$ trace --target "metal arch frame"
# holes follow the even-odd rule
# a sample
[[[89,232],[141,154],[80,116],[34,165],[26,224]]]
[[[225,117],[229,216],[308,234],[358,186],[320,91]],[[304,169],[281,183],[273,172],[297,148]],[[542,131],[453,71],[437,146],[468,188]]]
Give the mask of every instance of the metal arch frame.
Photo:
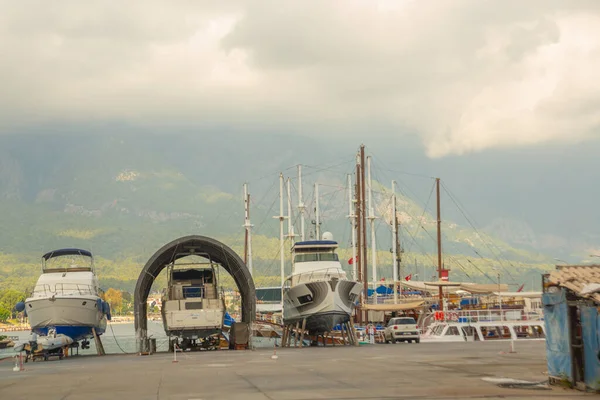
[[[195,235],[190,235],[173,240],[162,247],[148,260],[141,272],[137,281],[134,296],[135,323],[136,337],[138,350],[142,351],[142,343],[147,337],[147,299],[155,279],[168,264],[188,255],[199,253],[209,254],[211,260],[221,265],[233,278],[241,294],[242,322],[251,323],[255,320],[256,300],[255,286],[251,275],[245,263],[231,248],[216,240],[205,236]]]

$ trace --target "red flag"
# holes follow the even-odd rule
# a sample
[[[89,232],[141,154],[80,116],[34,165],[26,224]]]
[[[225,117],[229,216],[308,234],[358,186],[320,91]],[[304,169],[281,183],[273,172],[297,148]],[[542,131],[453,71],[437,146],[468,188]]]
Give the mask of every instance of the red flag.
[[[354,262],[354,258],[355,257],[351,258],[348,260],[348,264],[352,265]]]
[[[412,278],[412,274],[409,274],[409,275],[405,277],[405,279],[406,281],[410,281]]]
[[[518,289],[517,292],[521,292],[523,289],[525,284],[521,285]]]

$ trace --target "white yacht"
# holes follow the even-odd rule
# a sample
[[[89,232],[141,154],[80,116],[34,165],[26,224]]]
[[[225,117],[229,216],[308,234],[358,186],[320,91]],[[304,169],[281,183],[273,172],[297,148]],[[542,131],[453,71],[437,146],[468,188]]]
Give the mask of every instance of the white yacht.
[[[47,336],[49,329],[57,334],[67,336],[75,342],[83,340],[82,348],[90,348],[88,339],[93,337],[93,328],[98,336],[105,332],[107,321],[111,318],[109,305],[100,298],[99,293],[98,281],[95,273],[93,256],[90,252],[82,249],[67,248],[48,252],[42,256],[42,273],[38,280],[31,297],[27,298],[20,308],[24,308],[32,330],[41,336]]]
[[[225,310],[225,303],[223,297],[218,294],[216,265],[209,260],[205,262],[199,262],[178,264],[172,263],[167,267],[168,275],[168,286],[162,299],[162,306],[161,310],[165,332],[170,338],[169,347],[172,351],[174,344],[184,349],[189,348],[213,348],[218,346],[220,335],[224,326]]]
[[[301,326],[306,318],[305,328],[312,334],[332,331],[336,325],[349,321],[355,304],[361,293],[361,283],[354,281],[348,280],[335,251],[339,244],[333,240],[331,233],[326,232],[321,240],[306,241],[295,243],[292,249],[293,258],[292,275],[285,281],[283,292],[283,321],[287,325],[299,322]]]
[[[497,310],[470,310],[443,312],[436,311],[433,315],[436,321],[429,325],[425,333],[422,337],[422,341],[443,342],[497,341],[508,340],[545,340],[546,333],[545,324],[542,318],[541,309],[530,312],[522,310]]]

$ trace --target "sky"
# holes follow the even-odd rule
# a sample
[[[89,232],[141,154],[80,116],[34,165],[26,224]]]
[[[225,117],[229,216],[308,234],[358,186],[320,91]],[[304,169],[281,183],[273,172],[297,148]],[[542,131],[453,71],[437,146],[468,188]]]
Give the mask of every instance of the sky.
[[[600,1],[513,0],[429,1],[403,0],[339,0],[267,1],[161,1],[45,2],[0,0],[0,135],[67,132],[81,135],[116,134],[127,131],[161,133],[193,132],[201,136],[221,132],[246,136],[244,153],[253,158],[252,141],[270,141],[277,137],[309,137],[309,144],[328,146],[345,142],[337,151],[345,154],[364,142],[392,168],[443,178],[486,227],[497,217],[526,221],[539,234],[563,235],[596,243],[600,233],[597,208],[600,137]],[[295,158],[292,150],[289,165],[306,161],[306,151]]]
[[[216,1],[44,2],[0,0],[0,86],[0,134],[23,132],[32,127],[74,124],[81,127],[110,123],[158,127],[174,132],[180,126],[229,128],[246,134],[263,132],[338,137],[371,135],[387,142],[409,136],[422,144],[424,154],[432,159],[548,145],[570,146],[600,140],[600,1],[560,1],[544,0],[516,1],[456,0],[450,1],[370,0],[269,2]]]

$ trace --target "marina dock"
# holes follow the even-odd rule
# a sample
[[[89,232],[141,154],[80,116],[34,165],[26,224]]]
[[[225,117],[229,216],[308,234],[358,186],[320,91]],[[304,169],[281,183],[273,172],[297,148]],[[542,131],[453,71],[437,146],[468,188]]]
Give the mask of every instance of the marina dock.
[[[128,355],[86,356],[73,357],[60,361],[27,363],[23,372],[12,372],[13,364],[9,359],[0,363],[0,394],[3,399],[27,399],[34,398],[76,400],[119,398],[131,400],[146,399],[362,399],[492,399],[496,398],[515,399],[547,398],[568,399],[590,396],[595,396],[560,387],[545,387],[547,380],[544,342],[533,341],[520,344],[515,353],[509,353],[508,342],[462,343],[383,344],[352,347],[289,349],[277,349],[277,359],[272,358],[273,350],[192,352],[177,355],[177,363],[173,363],[173,354],[159,353],[150,356]],[[516,382],[509,379],[531,382],[518,388],[500,387],[501,382]]]

